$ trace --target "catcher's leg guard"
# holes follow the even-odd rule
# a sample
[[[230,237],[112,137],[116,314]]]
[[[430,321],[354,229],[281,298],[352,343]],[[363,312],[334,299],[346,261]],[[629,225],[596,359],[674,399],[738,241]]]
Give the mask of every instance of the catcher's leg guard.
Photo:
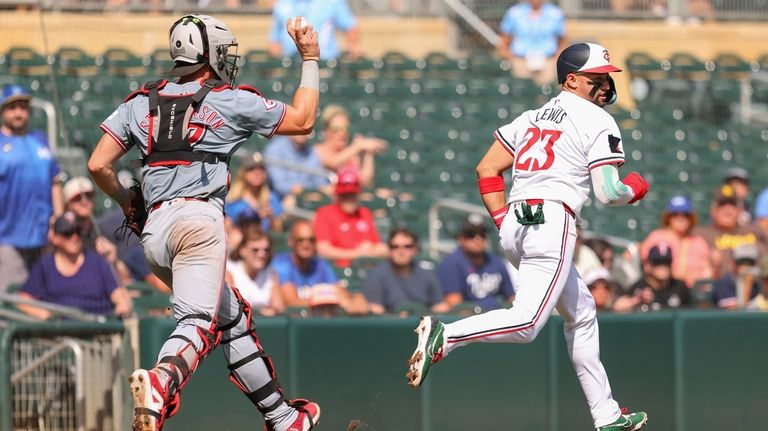
[[[180,392],[203,359],[219,345],[222,333],[218,330],[216,321],[205,315],[189,315],[180,319],[175,330],[165,343],[161,352],[161,358],[154,369],[160,378],[161,383],[167,397],[162,413],[164,419],[173,416],[178,410],[180,406],[179,401]]]
[[[230,372],[230,379],[251,401],[265,417],[270,418],[277,409],[286,407],[282,389],[276,377],[275,369],[271,359],[264,351],[256,334],[251,318],[251,307],[242,297],[236,288],[230,288],[223,296],[221,305],[219,309],[219,320],[230,322],[218,328],[224,333],[221,342]],[[289,408],[286,413],[291,413]]]

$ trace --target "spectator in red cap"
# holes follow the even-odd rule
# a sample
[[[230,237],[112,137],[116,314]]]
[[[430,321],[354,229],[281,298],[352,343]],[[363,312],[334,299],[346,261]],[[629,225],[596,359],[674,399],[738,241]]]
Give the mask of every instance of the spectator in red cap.
[[[672,252],[672,275],[676,278],[684,281],[689,288],[698,280],[713,278],[713,272],[710,260],[710,248],[707,242],[702,236],[692,233],[697,223],[698,217],[689,198],[685,196],[679,195],[671,197],[661,217],[662,227],[652,231],[642,243],[641,254],[643,260],[647,260],[649,251],[653,247],[662,243],[668,244]]]
[[[338,176],[338,181],[335,188],[335,202],[318,209],[315,215],[314,224],[317,240],[317,248],[319,256],[333,260],[338,267],[348,267],[352,260],[360,258],[382,258],[388,256],[388,248],[381,240],[376,228],[371,211],[367,207],[360,205],[359,196],[361,189],[358,175],[352,171],[341,171]]]

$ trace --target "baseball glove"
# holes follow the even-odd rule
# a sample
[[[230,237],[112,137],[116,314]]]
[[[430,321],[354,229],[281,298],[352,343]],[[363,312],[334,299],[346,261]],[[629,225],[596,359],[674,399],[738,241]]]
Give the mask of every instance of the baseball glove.
[[[140,183],[137,183],[128,189],[134,193],[134,197],[130,204],[129,208],[127,212],[124,211],[126,217],[118,230],[123,239],[126,239],[132,233],[140,238],[148,217],[148,212],[147,212]]]

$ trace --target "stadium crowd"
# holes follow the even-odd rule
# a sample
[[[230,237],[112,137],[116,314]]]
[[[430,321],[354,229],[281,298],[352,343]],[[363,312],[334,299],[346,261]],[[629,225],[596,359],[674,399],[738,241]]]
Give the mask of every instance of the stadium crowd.
[[[483,219],[467,218],[456,233],[457,249],[436,262],[427,259],[417,235],[406,226],[395,226],[388,232],[379,232],[373,213],[360,198],[365,189],[374,190],[375,155],[387,150],[387,143],[372,137],[348,139],[349,120],[344,111],[330,105],[322,114],[323,132],[312,142],[292,139],[272,143],[297,149],[318,166],[335,172],[333,184],[320,174],[292,175],[290,170],[272,178],[260,152],[247,155],[239,165],[226,208],[229,251],[227,280],[240,288],[256,310],[265,316],[303,310],[322,315],[408,314],[427,313],[472,313],[507,306],[514,300],[515,270],[488,245],[495,234],[487,230]],[[73,306],[88,312],[119,317],[131,314],[130,286],[145,283],[168,295],[168,289],[150,273],[136,237],[123,241],[118,233],[122,215],[117,209],[96,217],[94,210],[95,189],[90,179],[75,176],[62,183],[62,175],[41,133],[28,130],[31,94],[24,88],[12,84],[3,90],[0,136],[3,205],[0,214],[0,267],[5,291],[9,289],[29,298]],[[750,173],[739,167],[729,169],[720,187],[712,191],[709,221],[702,221],[690,198],[684,195],[670,196],[657,227],[639,245],[640,267],[633,270],[628,252],[592,236],[582,241],[574,261],[602,311],[624,312],[689,307],[768,310],[768,189],[762,190],[753,202]],[[322,194],[330,203],[317,209],[312,220],[291,215],[282,209],[294,207],[297,192]],[[348,269],[366,267],[368,275],[347,283]],[[49,314],[31,306],[21,308],[35,317],[47,318]],[[272,238],[288,238],[277,251]],[[132,176],[123,171],[122,180],[130,185]],[[282,160],[279,151],[272,159]]]
[[[315,136],[275,137],[261,153],[250,154],[240,161],[225,207],[229,254],[227,280],[240,288],[256,310],[267,317],[301,308],[324,314],[363,314],[470,313],[507,306],[514,300],[515,270],[490,244],[496,233],[487,231],[484,220],[462,219],[455,250],[436,262],[429,259],[412,226],[394,226],[387,232],[379,232],[375,213],[360,197],[369,192],[381,197],[408,191],[376,189],[376,157],[388,151],[388,142],[373,136],[350,135],[350,117],[343,107],[327,104],[320,115],[321,130]],[[131,312],[129,286],[145,283],[166,296],[170,290],[150,271],[137,238],[120,235],[122,212],[116,208],[96,218],[94,183],[83,177],[68,178],[60,169],[42,133],[29,129],[31,93],[25,88],[11,84],[3,89],[0,141],[0,292],[19,290],[24,295],[101,314],[124,316]],[[694,208],[692,200],[684,195],[669,196],[658,227],[639,243],[639,262],[633,261],[630,250],[620,249],[603,240],[591,237],[581,240],[573,261],[602,310],[620,312],[693,307],[768,309],[768,188],[760,192],[755,200],[749,171],[733,166],[712,195],[709,220],[699,220],[704,208]],[[528,0],[510,7],[502,17],[497,55],[510,61],[513,75],[544,84],[554,81],[554,60],[566,41],[563,12],[555,5],[539,0]],[[307,1],[302,10],[316,28],[325,26],[330,30],[321,34],[321,51],[327,59],[340,55],[333,32],[344,32],[351,55],[360,56],[358,24],[345,1],[333,2],[334,8],[326,10],[319,1]],[[297,15],[297,0],[258,3],[274,10],[274,29],[280,29],[287,17]],[[299,197],[331,202],[317,209],[310,220],[291,213]],[[292,45],[283,31],[271,31],[269,53],[275,56],[291,55]],[[615,11],[630,8],[632,2],[610,1]],[[362,268],[367,275],[347,282],[348,275]],[[134,181],[134,174],[125,171],[121,179],[127,186]],[[662,13],[665,1],[650,2]],[[108,1],[110,7],[120,7],[126,1]],[[239,7],[240,1],[225,1],[227,7]],[[46,316],[38,310],[24,309],[32,315]],[[705,11],[707,2],[698,1],[696,6]]]

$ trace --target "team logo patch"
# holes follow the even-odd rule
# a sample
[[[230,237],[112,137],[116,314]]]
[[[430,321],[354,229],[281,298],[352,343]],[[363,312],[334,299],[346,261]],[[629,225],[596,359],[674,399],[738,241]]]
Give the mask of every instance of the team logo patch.
[[[277,105],[278,104],[274,101],[266,98],[262,98],[262,100],[265,106],[266,110],[270,110],[276,107]]]
[[[603,52],[603,56],[606,61],[610,63],[610,58],[609,54],[607,50],[604,50]]]
[[[611,134],[608,137],[610,151],[613,153],[617,153],[621,154],[622,152],[621,148],[620,147],[621,138],[616,137]]]

